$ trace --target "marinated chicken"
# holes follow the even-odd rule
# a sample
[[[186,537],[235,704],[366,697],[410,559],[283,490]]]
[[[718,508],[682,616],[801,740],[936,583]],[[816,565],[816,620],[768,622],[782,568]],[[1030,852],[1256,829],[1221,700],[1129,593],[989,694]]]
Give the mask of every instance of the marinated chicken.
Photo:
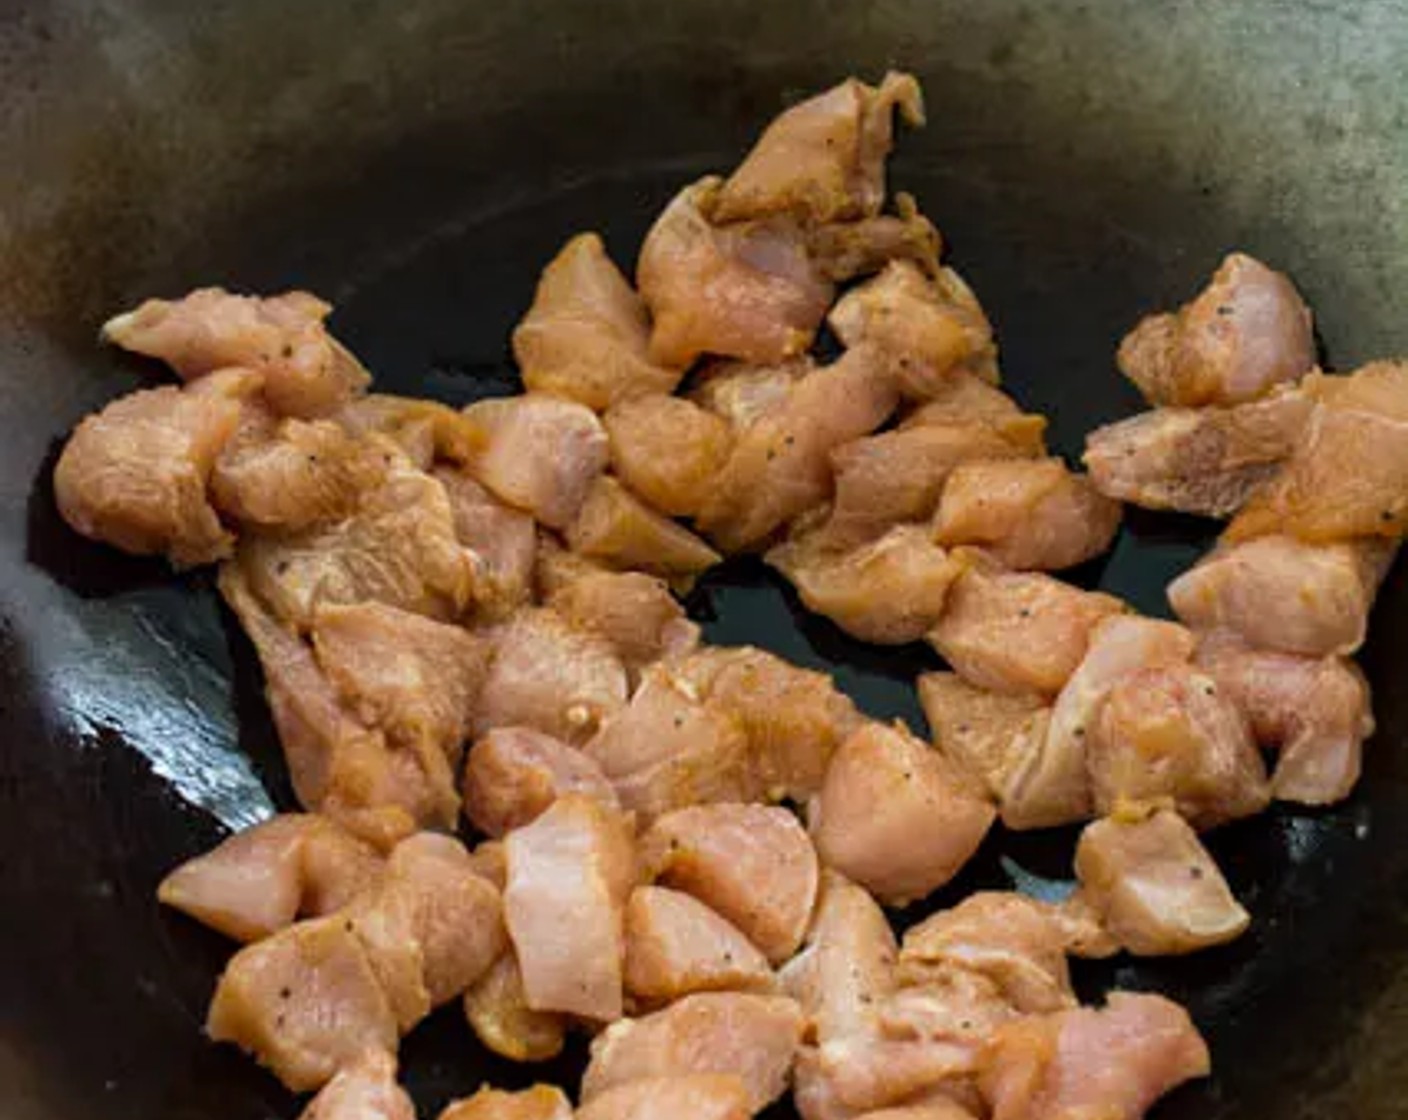
[[[921,213],[914,198],[905,192],[898,192],[894,199],[896,213],[812,227],[808,231],[809,253],[824,276],[839,282],[878,272],[892,261],[911,261],[933,277],[940,273],[939,259],[942,248],[942,237],[932,222]]]
[[[558,1055],[565,1044],[566,1018],[558,1013],[530,1010],[515,952],[510,950],[501,954],[491,967],[465,992],[463,1003],[466,1018],[479,1041],[494,1053],[515,1062],[533,1062],[546,1061]]]
[[[378,1050],[369,1050],[341,1069],[318,1093],[300,1115],[300,1120],[416,1120],[415,1107],[410,1097],[395,1080],[396,1060],[390,1053]]]
[[[499,838],[532,822],[561,797],[572,792],[594,799],[610,809],[620,809],[615,790],[598,765],[586,753],[530,727],[495,727],[473,745],[467,757],[463,778],[464,813],[472,825],[489,836]]]
[[[716,551],[693,533],[649,507],[613,477],[603,475],[593,483],[576,517],[566,528],[566,540],[574,551],[616,567],[640,569],[670,578],[689,580],[723,559]]]
[[[732,449],[733,431],[725,417],[683,397],[656,395],[627,400],[610,409],[602,418],[609,437],[612,468],[624,485],[660,512],[673,516],[694,517],[703,509]]]
[[[568,580],[546,597],[547,605],[571,625],[607,640],[636,682],[645,666],[663,658],[676,658],[691,652],[699,642],[699,626],[687,619],[680,603],[672,596],[663,580],[643,573],[588,570]]]
[[[693,377],[693,386],[689,398],[727,423],[735,436],[749,428],[759,419],[786,401],[794,384],[817,367],[808,355],[771,365],[759,365],[730,360],[716,360],[705,363]]]
[[[462,469],[443,466],[435,469],[431,474],[444,488],[450,503],[455,533],[461,545],[472,552],[479,561],[474,605],[477,613],[488,619],[505,617],[529,601],[533,590],[533,576],[537,550],[537,529],[531,516],[500,501]]]
[[[637,1000],[656,1007],[697,991],[771,991],[775,981],[768,960],[737,927],[689,894],[657,886],[641,886],[632,893],[625,912],[625,944],[624,975],[626,991]]]
[[[527,1089],[515,1092],[499,1090],[486,1085],[470,1097],[452,1102],[440,1114],[437,1120],[572,1120],[573,1114],[570,1103],[561,1090],[553,1086],[538,1084]]]
[[[1040,437],[1045,427],[1045,418],[1025,414],[1015,400],[965,365],[954,370],[934,387],[934,392],[902,419],[899,429],[936,425],[984,424],[1002,429],[1005,424],[1021,419],[1027,421],[1027,426],[1036,429],[1036,437]]]
[[[430,400],[379,393],[371,393],[351,400],[330,417],[353,435],[359,437],[375,435],[391,440],[419,469],[428,471],[441,462],[461,466],[471,460],[487,444],[487,436],[481,427],[465,415],[442,403]]]
[[[604,1091],[585,1102],[575,1115],[580,1120],[658,1120],[665,1117],[677,1117],[692,1120],[748,1120],[753,1114],[747,1087],[741,1078],[733,1074],[693,1073],[631,1080]]]

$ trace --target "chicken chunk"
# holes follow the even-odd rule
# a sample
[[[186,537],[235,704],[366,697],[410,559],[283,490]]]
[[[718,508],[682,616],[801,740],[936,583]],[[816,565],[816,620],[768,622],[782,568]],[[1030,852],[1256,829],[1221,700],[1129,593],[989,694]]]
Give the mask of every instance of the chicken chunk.
[[[671,888],[691,894],[733,924],[776,965],[797,952],[808,926],[818,890],[819,866],[813,844],[793,814],[784,808],[740,803],[724,803],[679,809],[662,817],[640,838],[640,861],[643,873]]]
[[[281,415],[309,418],[328,414],[365,390],[371,377],[355,358],[327,332],[324,322],[333,308],[307,292],[294,291],[273,297],[239,296],[218,288],[204,288],[175,301],[149,299],[133,311],[115,316],[103,325],[103,338],[127,350],[161,359],[187,382],[233,365],[256,370],[264,375],[263,393],[270,406]]]
[[[556,1013],[531,1010],[527,1005],[521,972],[514,953],[509,951],[502,954],[484,975],[465,992],[463,1004],[466,1018],[479,1041],[494,1053],[516,1062],[546,1062],[560,1054],[565,1044],[566,1018]]]
[[[566,527],[566,539],[574,551],[617,567],[642,569],[662,576],[687,579],[696,576],[722,560],[722,556],[693,533],[649,507],[613,477],[601,476],[592,486],[575,519]]]
[[[1223,260],[1206,289],[1176,312],[1145,317],[1122,341],[1117,356],[1119,367],[1152,404],[1192,406],[1238,403],[1259,397],[1276,384],[1296,380],[1311,370],[1315,360],[1311,313],[1288,278],[1243,253],[1231,253]]]
[[[892,117],[897,108],[907,124],[924,124],[923,96],[918,81],[907,73],[889,72],[877,88],[851,78],[786,110],[769,125],[747,156],[719,191],[708,214],[714,221],[729,222],[787,212],[816,224],[878,215],[885,198],[885,162],[892,145]]]
[[[736,926],[688,894],[660,887],[642,886],[633,891],[625,912],[625,985],[628,993],[649,1005],[661,1005],[698,991],[741,990],[770,991],[775,981],[767,959]]]
[[[933,539],[942,546],[979,545],[1011,569],[1053,571],[1075,566],[1106,552],[1120,523],[1121,505],[1099,493],[1086,477],[1071,472],[1060,459],[985,461],[958,464],[945,481],[934,522]]]
[[[1043,418],[1026,416],[1016,402],[1003,391],[965,366],[960,366],[934,387],[934,392],[904,417],[899,426],[901,430],[924,426],[945,425],[985,424],[1002,430],[1004,425],[1017,420],[1038,421]],[[1039,438],[1044,430],[1044,422],[1036,433]]]
[[[300,1115],[299,1120],[416,1120],[414,1104],[409,1096],[395,1081],[396,1061],[392,1054],[379,1050],[369,1050],[341,1069],[319,1092]]]
[[[735,437],[787,400],[793,384],[816,368],[812,359],[806,355],[773,365],[757,365],[738,361],[718,360],[707,363],[694,376],[690,398],[725,421]]]
[[[500,727],[491,730],[469,750],[463,778],[464,814],[477,829],[492,837],[501,837],[532,822],[559,798],[571,792],[591,797],[611,809],[620,809],[616,793],[598,765],[585,753],[541,732],[525,727]]]
[[[1104,925],[1127,951],[1146,956],[1183,954],[1236,939],[1247,927],[1251,918],[1235,898],[1218,868],[1192,829],[1176,812],[1159,809],[1147,815],[1108,817],[1085,827],[1076,850],[1075,867],[1083,899],[1094,907]]]
[[[894,260],[912,261],[929,276],[940,274],[939,258],[942,250],[942,237],[931,221],[921,213],[913,196],[901,191],[895,195],[896,214],[882,214],[849,222],[841,222],[812,227],[807,231],[810,255],[823,275],[839,282],[878,272]]]
[[[534,569],[537,550],[537,530],[532,516],[499,501],[461,468],[438,467],[431,473],[444,487],[450,502],[456,536],[461,544],[477,556],[480,564],[475,606],[478,613],[490,619],[505,617],[528,602],[532,594]]]
[[[520,968],[527,1005],[533,1010],[562,1012],[606,1023],[622,1015],[623,908],[635,881],[633,840],[628,820],[592,799],[578,794],[566,794],[529,825],[511,832],[506,839],[508,881],[504,896],[507,925]]]
[[[500,1090],[485,1085],[470,1097],[451,1102],[439,1115],[438,1120],[572,1120],[573,1114],[570,1103],[562,1091],[555,1086],[537,1084],[527,1089],[515,1092]]]
[[[857,730],[835,753],[820,793],[809,808],[812,835],[822,861],[861,885],[889,904],[900,905],[919,899],[950,880],[976,850],[996,813],[969,775],[898,725],[891,727],[872,722]]]
[[[732,447],[733,432],[725,418],[684,397],[657,395],[630,399],[612,408],[602,417],[610,440],[612,468],[625,485],[656,509],[672,516],[693,517],[702,509]]]
[[[356,438],[377,435],[394,443],[419,470],[429,471],[442,461],[459,466],[470,461],[487,443],[486,433],[466,415],[442,403],[427,399],[386,394],[369,394],[353,399],[335,412],[331,417]]]
[[[576,1113],[578,1120],[657,1120],[664,1117],[676,1117],[689,1120],[748,1120],[753,1114],[747,1088],[739,1077],[731,1074],[698,1073],[632,1080],[606,1090],[585,1103]]]
[[[697,647],[700,628],[686,617],[682,606],[670,593],[664,581],[640,572],[589,571],[566,583],[547,597],[547,605],[573,626],[598,635],[609,642],[635,680],[648,664],[663,658],[682,656]]]
[[[527,391],[568,398],[599,412],[621,401],[652,394],[671,394],[681,378],[680,371],[653,364],[647,356],[650,331],[646,307],[608,256],[600,235],[588,232],[571,238],[545,269],[539,281],[532,307],[513,332],[512,346]]]

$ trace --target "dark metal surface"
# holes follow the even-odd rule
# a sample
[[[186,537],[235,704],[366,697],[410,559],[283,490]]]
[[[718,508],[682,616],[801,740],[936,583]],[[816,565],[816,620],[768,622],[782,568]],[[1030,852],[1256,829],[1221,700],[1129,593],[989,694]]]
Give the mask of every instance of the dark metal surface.
[[[76,539],[56,518],[48,480],[59,439],[83,413],[153,374],[95,346],[96,324],[141,296],[209,282],[259,289],[306,285],[339,303],[335,327],[389,388],[459,401],[512,388],[505,341],[543,262],[571,231],[598,228],[626,263],[650,217],[681,180],[728,165],[786,97],[898,62],[925,79],[932,125],[904,138],[893,181],[917,193],[998,322],[1011,388],[1028,407],[1051,414],[1057,448],[1074,453],[1085,429],[1135,406],[1109,360],[1118,334],[1147,307],[1184,297],[1231,245],[1290,269],[1317,310],[1329,359],[1338,366],[1408,348],[1401,293],[1408,292],[1408,87],[1399,80],[1408,27],[1402,2],[988,3],[565,3],[178,3],[174,0],[58,0],[0,7],[0,808],[0,1111],[9,1120],[292,1117],[297,1103],[233,1049],[208,1046],[198,1026],[227,945],[155,905],[151,889],[165,869],[290,797],[250,654],[201,575],[183,578]],[[1248,938],[1192,960],[1082,970],[1081,985],[1154,987],[1186,1000],[1213,1043],[1216,1077],[1173,1098],[1160,1116],[1232,1117],[1408,1116],[1408,687],[1408,575],[1386,586],[1365,656],[1381,722],[1360,793],[1329,813],[1279,810],[1213,837],[1215,851],[1256,918]],[[805,616],[761,567],[743,562],[712,575],[692,602],[714,641],[752,641],[831,670],[873,714],[918,719],[909,681],[929,654],[864,648]],[[406,1073],[425,1114],[485,1079],[518,1085],[540,1072],[487,1061],[451,1008],[418,1029],[402,1048]],[[1111,558],[1083,575],[1153,611],[1163,610],[1162,586],[1206,541],[1205,526],[1134,515]],[[1065,875],[1071,836],[996,836],[946,899],[975,884],[1031,884]]]

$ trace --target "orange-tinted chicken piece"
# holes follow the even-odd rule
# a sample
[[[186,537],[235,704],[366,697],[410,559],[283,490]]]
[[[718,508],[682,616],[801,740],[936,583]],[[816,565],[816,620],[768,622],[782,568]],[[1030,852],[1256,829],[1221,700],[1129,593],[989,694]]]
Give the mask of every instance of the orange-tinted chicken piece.
[[[634,678],[646,665],[662,658],[688,654],[698,643],[699,627],[689,619],[662,579],[639,572],[619,572],[591,570],[571,579],[546,597],[547,605],[573,626],[598,635],[610,643]]]
[[[574,551],[616,567],[641,569],[668,577],[688,579],[706,570],[723,559],[716,551],[693,533],[649,507],[612,476],[602,476],[593,483],[576,517],[566,528],[566,539]]]
[[[767,959],[734,925],[689,894],[661,887],[641,886],[632,893],[625,912],[625,947],[624,976],[627,993],[652,1006],[667,1003],[693,992],[727,990],[771,990],[775,981]]]
[[[439,1115],[438,1120],[572,1120],[573,1113],[570,1103],[561,1090],[555,1086],[537,1084],[527,1089],[514,1092],[495,1089],[486,1084],[470,1097],[451,1102]]]
[[[516,1062],[545,1061],[557,1056],[565,1044],[567,1017],[552,1012],[534,1011],[528,1007],[521,974],[515,953],[510,950],[502,954],[482,977],[465,992],[463,1004],[466,1018],[479,1041],[494,1053]]]
[[[300,1115],[299,1120],[417,1120],[414,1105],[409,1095],[395,1081],[396,1061],[392,1054],[380,1050],[368,1050],[343,1068],[321,1089]]]
[[[694,517],[702,508],[731,451],[733,436],[729,423],[720,415],[682,397],[655,395],[626,400],[609,410],[603,419],[610,441],[612,469],[625,485],[657,510],[672,516]]]
[[[477,556],[480,563],[476,588],[475,605],[477,614],[493,619],[506,616],[529,600],[533,589],[533,576],[537,547],[537,528],[531,516],[500,501],[461,468],[443,466],[435,469],[433,475],[444,487],[450,502],[456,536],[461,544]]]
[[[499,727],[491,730],[468,751],[463,780],[464,814],[477,829],[492,837],[500,837],[537,819],[554,801],[570,792],[593,798],[610,808],[620,808],[615,792],[598,765],[587,754],[546,734],[526,727]]]
[[[576,1114],[577,1120],[659,1120],[666,1117],[693,1120],[749,1120],[753,1113],[747,1088],[740,1078],[731,1074],[700,1073],[637,1079],[620,1084],[597,1095],[583,1104]]]
[[[772,365],[759,365],[729,360],[717,360],[706,363],[693,375],[689,398],[725,421],[734,435],[741,433],[759,419],[785,402],[794,383],[817,367],[810,356],[803,356]]]
[[[942,237],[931,221],[920,212],[914,198],[900,191],[895,197],[897,213],[879,215],[850,222],[828,224],[808,229],[809,252],[823,275],[838,282],[878,272],[894,260],[913,261],[929,276],[940,274],[939,258],[942,248]]]
[[[905,416],[899,425],[901,429],[940,424],[959,425],[971,423],[985,424],[1002,430],[1005,425],[1018,420],[1036,421],[1043,418],[1026,416],[1016,402],[1002,390],[964,366],[954,370],[934,387],[932,394]],[[1044,423],[1035,435],[1040,438]]]

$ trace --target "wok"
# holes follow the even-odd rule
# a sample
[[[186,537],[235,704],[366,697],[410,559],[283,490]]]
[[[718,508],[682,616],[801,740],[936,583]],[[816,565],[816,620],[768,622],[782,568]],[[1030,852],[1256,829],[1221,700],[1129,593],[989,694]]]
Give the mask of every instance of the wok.
[[[199,1023],[228,945],[154,903],[153,887],[166,869],[291,798],[250,649],[219,606],[207,573],[182,576],[78,539],[57,518],[49,478],[61,438],[82,414],[158,372],[95,345],[97,323],[141,298],[211,282],[254,291],[306,286],[337,302],[334,327],[387,387],[459,403],[514,387],[506,340],[542,265],[570,232],[595,227],[627,264],[649,220],[679,183],[729,165],[785,101],[853,72],[873,79],[891,64],[914,69],[926,84],[932,124],[903,138],[891,182],[920,196],[998,324],[1011,391],[1028,407],[1051,415],[1054,447],[1075,455],[1085,430],[1137,407],[1110,360],[1117,337],[1144,310],[1185,299],[1229,247],[1242,247],[1291,272],[1316,310],[1327,361],[1339,368],[1408,348],[1408,210],[1401,184],[1408,180],[1408,16],[1399,0],[1334,5],[1315,0],[1036,3],[887,0],[875,4],[522,0],[300,1],[44,0],[0,9],[0,789],[0,1099],[9,1120],[294,1116],[298,1104],[244,1056],[203,1041]],[[1212,846],[1256,920],[1243,940],[1189,960],[1087,967],[1078,976],[1086,995],[1111,985],[1162,990],[1187,1003],[1213,1045],[1215,1077],[1170,1098],[1160,1117],[1408,1116],[1408,572],[1386,585],[1364,656],[1380,718],[1360,792],[1329,812],[1285,808],[1213,835]],[[808,616],[760,565],[742,561],[711,576],[690,604],[712,641],[752,641],[833,672],[872,714],[920,722],[910,679],[933,655],[864,647]],[[580,1051],[544,1071],[489,1060],[450,1007],[419,1028],[403,1047],[404,1071],[424,1114],[481,1083],[575,1078]],[[1134,514],[1110,558],[1079,574],[1151,612],[1165,611],[1162,586],[1211,539],[1206,523]],[[1067,873],[1071,836],[994,836],[944,902],[979,884],[1046,889]]]

